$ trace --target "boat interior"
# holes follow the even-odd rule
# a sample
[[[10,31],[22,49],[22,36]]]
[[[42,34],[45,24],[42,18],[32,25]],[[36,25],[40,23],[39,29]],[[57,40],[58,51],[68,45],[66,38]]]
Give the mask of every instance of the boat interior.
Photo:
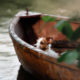
[[[67,38],[65,37],[67,36],[65,36],[54,27],[56,25],[57,21],[53,22],[49,22],[45,24],[44,28],[42,29],[40,33],[39,34],[40,27],[44,25],[44,21],[42,21],[41,16],[42,15],[37,15],[33,16],[27,16],[23,17],[25,16],[21,17],[20,18],[17,24],[16,25],[15,29],[15,33],[23,40],[28,43],[32,45],[36,43],[37,39],[41,37],[52,37],[54,41],[52,45],[52,48],[54,48],[54,50],[60,53],[67,49],[73,49],[75,44],[70,44]],[[75,30],[78,26],[78,24],[76,23],[71,23],[73,30]],[[72,47],[68,48],[66,48],[70,45]]]

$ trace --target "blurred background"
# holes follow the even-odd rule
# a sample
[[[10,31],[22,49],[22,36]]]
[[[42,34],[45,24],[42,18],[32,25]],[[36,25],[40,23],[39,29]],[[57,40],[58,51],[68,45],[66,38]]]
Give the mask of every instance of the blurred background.
[[[66,16],[70,16],[70,17],[76,14],[77,15],[79,16],[80,10],[80,0],[0,0],[0,80],[32,80],[30,79],[17,79],[19,72],[18,72],[20,69],[20,63],[19,63],[14,50],[13,45],[9,36],[8,30],[9,26],[10,23],[12,19],[16,13],[22,10],[25,10],[27,8],[31,11],[33,11],[43,13],[52,14]]]
[[[0,0],[0,17],[4,17],[2,16],[7,17],[11,17],[17,12],[21,10],[25,10],[23,9],[27,8],[32,11],[35,11],[44,13],[53,14],[62,15],[69,16],[75,12],[78,11],[79,13],[80,5],[79,7],[80,0],[39,0],[41,1],[37,0],[21,0],[23,1],[19,0]]]

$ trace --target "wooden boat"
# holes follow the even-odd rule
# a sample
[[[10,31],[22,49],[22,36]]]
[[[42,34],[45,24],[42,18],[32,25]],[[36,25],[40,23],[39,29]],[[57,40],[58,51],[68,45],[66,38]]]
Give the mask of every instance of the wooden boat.
[[[22,11],[20,12],[15,16],[10,25],[9,31],[11,38],[13,42],[14,47],[19,60],[24,68],[26,70],[32,73],[37,77],[38,77],[38,80],[40,79],[41,80],[80,80],[80,71],[76,66],[75,64],[71,65],[68,65],[62,62],[63,63],[58,63],[56,58],[55,58],[51,55],[50,54],[46,54],[45,51],[43,51],[34,47],[35,46],[31,46],[35,43],[36,43],[36,39],[43,36],[45,37],[52,36],[50,37],[58,36],[56,39],[56,37],[53,39],[58,40],[66,40],[66,37],[62,34],[53,28],[49,26],[51,26],[56,24],[56,22],[53,22],[47,23],[46,27],[44,28],[40,34],[38,34],[39,28],[40,30],[40,25],[44,24],[43,23],[43,21],[41,19],[41,14],[37,14],[30,12],[29,11],[29,15],[26,15],[26,11]],[[74,30],[78,27],[79,23],[71,22],[72,26],[73,30]],[[63,17],[59,17],[57,16],[58,19],[65,18],[63,19],[67,19],[69,18]]]

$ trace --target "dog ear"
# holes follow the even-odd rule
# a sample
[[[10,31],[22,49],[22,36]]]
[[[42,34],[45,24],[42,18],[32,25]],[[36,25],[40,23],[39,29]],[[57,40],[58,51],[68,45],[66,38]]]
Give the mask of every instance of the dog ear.
[[[53,38],[51,37],[47,37],[46,39],[49,44],[52,44],[53,42]]]

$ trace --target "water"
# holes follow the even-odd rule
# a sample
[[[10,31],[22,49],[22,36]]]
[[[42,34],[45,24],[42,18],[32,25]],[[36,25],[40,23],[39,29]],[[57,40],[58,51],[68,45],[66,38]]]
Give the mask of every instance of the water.
[[[35,11],[36,11],[44,13],[53,14],[60,15],[71,16],[76,13],[79,13],[80,7],[79,2],[80,4],[80,0],[66,0],[68,1],[64,0],[39,0],[41,1],[37,0],[21,0],[23,1],[17,0],[0,0],[0,80],[33,80],[33,79],[35,80],[35,79],[32,75],[27,72],[24,71],[22,67],[20,67],[21,64],[19,62],[15,53],[12,42],[9,36],[8,29],[10,23],[14,14],[15,14],[19,11],[26,8],[27,7],[30,9],[28,10]],[[31,78],[32,76],[32,79]]]

